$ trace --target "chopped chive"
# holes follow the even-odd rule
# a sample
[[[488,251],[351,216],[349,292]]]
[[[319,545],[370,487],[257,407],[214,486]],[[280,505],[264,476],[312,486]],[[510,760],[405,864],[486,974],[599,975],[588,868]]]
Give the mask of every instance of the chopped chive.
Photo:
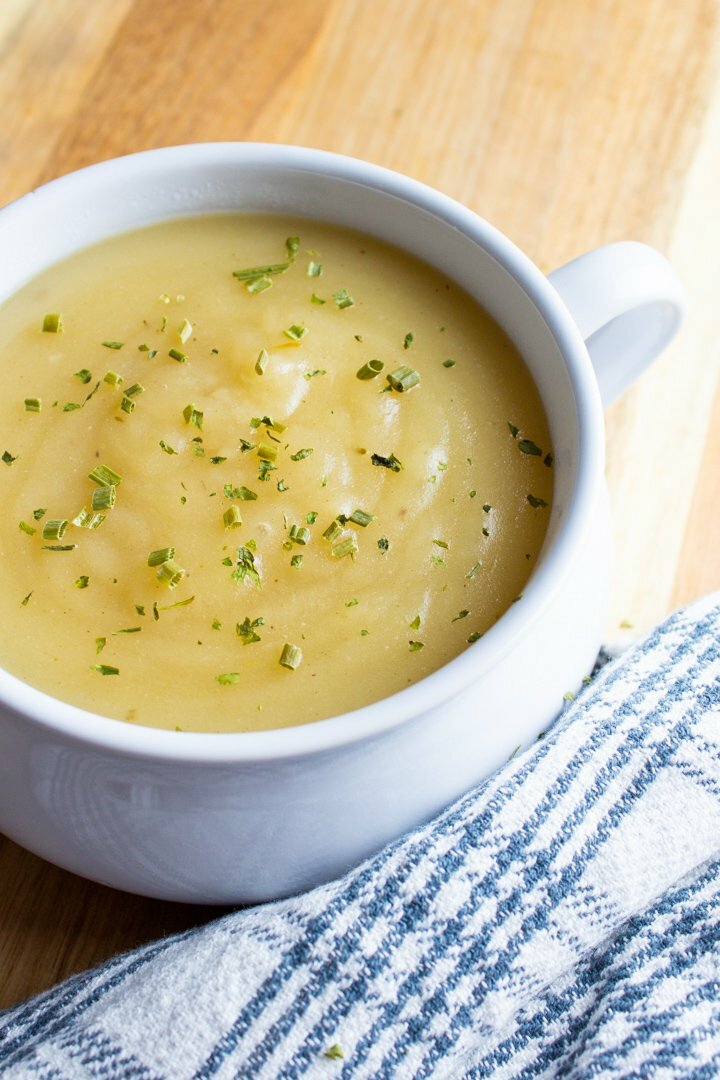
[[[408,624],[410,628],[414,629],[418,629],[421,624],[421,619],[419,614]]]
[[[306,519],[307,524],[310,525],[314,524],[318,516],[318,512],[312,511],[307,514]]]
[[[371,456],[371,461],[373,465],[385,468],[395,472],[400,472],[404,467],[394,453],[387,457],[374,453]]]
[[[441,539],[433,539],[433,544],[447,550],[449,549],[449,544],[445,541]]]
[[[163,333],[166,331],[168,324],[168,318],[166,315],[162,315],[161,324],[159,328],[159,332]],[[169,300],[165,302],[169,302]]]
[[[291,557],[290,564],[291,568],[301,568],[303,562],[304,556],[301,554],[296,554]]]
[[[319,263],[311,260],[308,264],[307,272],[307,276],[312,277],[317,277],[321,276],[322,272],[322,265]]]
[[[92,375],[90,371],[86,369],[81,369],[74,373],[75,377],[79,378],[82,384],[88,384],[92,379]]]
[[[309,529],[303,526],[292,525],[289,530],[288,535],[288,539],[292,542],[305,547],[311,538],[311,534]]]
[[[25,411],[29,412],[38,413],[41,411],[42,405],[40,398],[25,398],[24,403]]]
[[[231,673],[226,673],[220,674],[215,677],[217,682],[222,686],[237,685],[240,681],[241,675],[235,671]]]
[[[482,567],[482,563],[479,561],[474,564],[474,565],[466,575],[465,575],[467,579],[471,579],[475,577],[475,576]]]
[[[277,459],[277,450],[276,448],[265,443],[260,443],[257,448],[258,457],[264,461],[273,462]]]
[[[353,598],[344,604],[346,608],[350,608],[358,605],[359,604],[359,600],[357,598]]]
[[[100,653],[105,648],[106,644],[106,637],[95,637],[96,655]]]
[[[29,602],[34,590],[30,590],[32,591],[26,595],[21,602],[21,606],[26,607]]]
[[[62,315],[58,313],[45,314],[42,326],[42,331],[52,333],[62,333],[64,328]]]
[[[98,513],[90,513],[83,507],[72,521],[72,524],[81,528],[96,529],[102,524],[105,519],[106,515]]]
[[[361,509],[357,509],[349,516],[348,520],[353,522],[363,527],[367,527],[374,519],[374,516]]]
[[[246,291],[252,295],[258,294],[272,287],[272,278],[267,276],[261,276],[249,279],[245,283]]]
[[[67,544],[63,545],[43,545],[42,550],[57,551],[68,551],[75,550],[78,546],[75,544]]]
[[[136,604],[137,605],[134,605],[136,613],[141,616],[145,616],[145,609],[144,605],[140,605]]]
[[[377,541],[377,545],[381,553],[381,554],[385,554],[389,548],[389,541],[386,537],[382,537]]]
[[[104,676],[115,675],[119,675],[119,668],[110,665],[102,664],[91,664],[90,668],[95,671]]]
[[[231,484],[225,484],[223,490],[224,495],[228,498],[237,499],[241,501],[253,501],[258,498],[257,494],[244,486],[234,486]]]
[[[300,450],[294,454],[290,455],[291,460],[296,461],[302,460],[310,456],[313,452],[313,448],[300,449]]]
[[[233,276],[241,281],[250,282],[260,279],[278,275],[286,271],[291,263],[287,263],[269,264],[241,270],[233,271]]]
[[[87,477],[100,486],[112,485],[116,486],[120,484],[122,480],[122,476],[110,468],[104,465],[98,465]]]
[[[150,567],[155,567],[160,565],[173,559],[175,554],[175,547],[168,547],[161,549],[152,550],[148,556],[147,565]]]
[[[101,344],[105,347],[112,350],[118,350],[122,348],[125,342],[115,341],[103,341]]]
[[[521,452],[533,456],[542,456],[542,451],[535,443],[528,439],[523,439],[518,442],[518,447]]]
[[[302,661],[302,652],[300,648],[294,644],[286,643],[283,647],[279,660],[279,664],[284,667],[291,670],[296,670]]]
[[[86,397],[83,404],[86,404],[97,392],[101,385],[101,380],[98,380],[94,388]],[[54,405],[58,404],[55,401]]]
[[[6,465],[10,466],[13,462],[17,460],[18,456],[13,456],[9,451],[5,450],[2,455],[2,460]]]
[[[458,621],[463,619],[468,616],[470,610],[464,609],[459,611],[458,615],[454,617],[451,621],[452,622]]]
[[[158,611],[167,611],[182,607],[188,606],[194,602],[195,596],[193,595],[189,597],[167,605],[155,605]]]
[[[188,356],[184,353],[177,349],[172,348],[168,351],[168,355],[173,359],[180,363],[184,363],[188,360]]]
[[[242,525],[242,519],[238,507],[234,505],[231,506],[224,512],[223,517],[224,527],[227,529],[231,529],[236,528]]]
[[[166,585],[173,590],[180,582],[185,575],[186,571],[181,567],[171,558],[163,562],[157,567],[156,576],[159,582]]]
[[[144,388],[140,383],[135,383],[126,390],[121,402],[121,409],[128,414],[135,410],[135,398],[144,392]]]
[[[163,440],[160,440],[159,445],[164,452],[169,455],[177,455],[179,452]]]
[[[416,641],[410,640],[408,644],[409,644],[409,652],[416,652],[421,650],[425,647],[423,642]]]
[[[51,540],[62,539],[68,525],[68,519],[49,519],[44,525],[42,531],[42,540]]]
[[[217,455],[210,458],[210,463],[215,465],[220,464],[227,460],[226,456]]]
[[[308,333],[308,328],[302,325],[292,324],[291,326],[283,331],[284,336],[295,343],[299,343]]]
[[[333,297],[336,307],[340,310],[354,306],[354,301],[345,288],[333,293]]]
[[[403,348],[406,350],[409,349],[413,342],[414,336],[412,332],[408,332],[405,336],[403,344]]]
[[[313,291],[311,295],[311,302],[317,305],[324,305],[327,301],[319,296]]]
[[[38,508],[33,511],[33,518],[36,520],[40,520],[44,516],[46,512],[46,508]]]
[[[258,375],[263,375],[265,369],[269,361],[269,354],[266,349],[263,348],[258,355],[255,365],[255,370]]]
[[[331,551],[332,557],[338,559],[351,555],[353,558],[359,549],[358,546],[357,536],[354,532],[334,546]]]
[[[304,376],[305,380],[310,381],[312,378],[324,375],[327,373],[325,369],[315,369],[311,371],[305,372]]]
[[[63,412],[69,412],[81,409],[83,407],[78,403],[68,402],[63,405]]]
[[[128,634],[132,634],[137,632],[141,632],[142,628],[138,626],[139,627],[133,627],[121,629],[116,631],[112,632],[112,636],[115,636]]]
[[[446,359],[442,364],[443,367],[448,368],[455,366],[456,362],[454,359]]]
[[[533,508],[546,508],[549,504],[543,499],[530,494],[527,495],[527,500]]]
[[[113,485],[105,485],[96,488],[92,494],[92,510],[95,511],[110,509],[115,506],[116,494],[116,487]]]
[[[446,562],[442,557],[435,555],[430,555],[430,562],[433,567],[443,569],[446,567]]]
[[[372,359],[364,364],[357,372],[356,376],[359,380],[366,381],[374,378],[384,369],[384,362],[378,359]]]
[[[25,533],[30,536],[35,535],[37,529],[27,523],[23,520],[20,520],[18,524],[19,530]]]
[[[343,529],[341,524],[336,517],[323,533],[323,539],[331,542],[337,538],[342,533]]]
[[[420,380],[420,376],[418,372],[406,365],[403,365],[385,377],[392,389],[399,392],[404,392],[419,384]]]
[[[282,493],[286,491],[290,490],[288,486],[282,478],[277,484],[277,488],[278,492]]]
[[[213,618],[211,625],[212,629],[218,631],[222,629],[222,624],[220,620]]]
[[[185,344],[191,336],[193,332],[193,326],[185,317],[178,330],[178,335],[182,344]]]

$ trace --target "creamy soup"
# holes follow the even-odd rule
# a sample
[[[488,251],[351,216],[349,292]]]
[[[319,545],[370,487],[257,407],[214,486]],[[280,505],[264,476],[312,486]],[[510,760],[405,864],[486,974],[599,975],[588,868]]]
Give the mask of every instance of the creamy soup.
[[[5,414],[0,481],[3,513],[0,528],[0,665],[43,692],[105,716],[184,731],[235,732],[300,724],[359,708],[423,678],[473,644],[520,596],[543,543],[554,483],[547,421],[528,371],[504,333],[466,293],[427,265],[365,235],[316,222],[272,216],[224,215],[178,219],[112,239],[54,266],[0,307],[0,396]]]

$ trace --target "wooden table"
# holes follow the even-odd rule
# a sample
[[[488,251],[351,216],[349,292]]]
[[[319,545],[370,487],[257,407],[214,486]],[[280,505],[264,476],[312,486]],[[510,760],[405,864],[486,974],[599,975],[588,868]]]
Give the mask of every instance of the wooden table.
[[[195,141],[252,140],[298,143],[363,157],[426,181],[471,206],[506,232],[546,271],[600,242],[635,237],[666,251],[685,280],[691,305],[686,327],[670,352],[608,413],[608,476],[616,518],[617,568],[608,635],[613,638],[645,628],[673,607],[720,585],[720,498],[715,498],[720,457],[720,273],[720,8],[715,0],[632,0],[275,0],[268,4],[242,4],[235,0],[3,0],[0,4],[0,205],[44,181],[91,162],[148,147]],[[211,918],[217,911],[136,898],[79,880],[0,839],[0,1008],[123,949]]]

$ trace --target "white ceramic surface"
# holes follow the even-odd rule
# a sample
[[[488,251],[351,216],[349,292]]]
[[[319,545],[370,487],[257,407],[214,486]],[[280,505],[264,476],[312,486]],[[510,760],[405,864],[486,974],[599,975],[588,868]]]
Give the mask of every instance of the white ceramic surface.
[[[251,734],[209,735],[153,730],[102,718],[57,701],[0,671],[0,829],[22,845],[65,868],[113,886],[156,897],[199,902],[247,902],[285,895],[331,878],[435,813],[538,735],[559,712],[564,691],[576,688],[594,660],[601,634],[610,578],[609,514],[603,476],[604,435],[600,386],[607,402],[653,359],[677,329],[683,310],[682,288],[663,256],[639,244],[614,244],[567,264],[548,280],[514,245],[479,217],[438,192],[392,172],[345,157],[299,148],[251,144],[206,144],[152,151],[104,163],[54,181],[0,211],[0,301],[45,267],[90,243],[130,228],[178,215],[234,210],[287,213],[345,224],[384,238],[429,261],[475,296],[506,330],[526,360],[543,398],[555,447],[556,491],[542,558],[521,598],[482,639],[438,672],[376,705],[310,725]]]

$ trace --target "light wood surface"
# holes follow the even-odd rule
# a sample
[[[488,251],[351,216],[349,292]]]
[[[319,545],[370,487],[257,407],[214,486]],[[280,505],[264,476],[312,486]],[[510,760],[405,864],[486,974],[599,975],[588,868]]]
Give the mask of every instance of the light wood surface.
[[[686,282],[691,312],[678,342],[608,414],[608,477],[616,521],[617,563],[608,637],[638,632],[677,605],[720,586],[720,500],[717,496],[720,441],[718,255],[720,239],[720,8],[714,0],[632,0],[276,0],[271,4],[241,4],[236,0],[0,0],[0,204],[78,166],[132,151],[179,142],[246,139],[303,144],[348,153],[400,170],[440,188],[492,220],[547,270],[602,242],[628,237],[655,244],[670,256]],[[75,878],[0,839],[0,1008],[144,940],[203,921],[218,912],[134,898]]]

